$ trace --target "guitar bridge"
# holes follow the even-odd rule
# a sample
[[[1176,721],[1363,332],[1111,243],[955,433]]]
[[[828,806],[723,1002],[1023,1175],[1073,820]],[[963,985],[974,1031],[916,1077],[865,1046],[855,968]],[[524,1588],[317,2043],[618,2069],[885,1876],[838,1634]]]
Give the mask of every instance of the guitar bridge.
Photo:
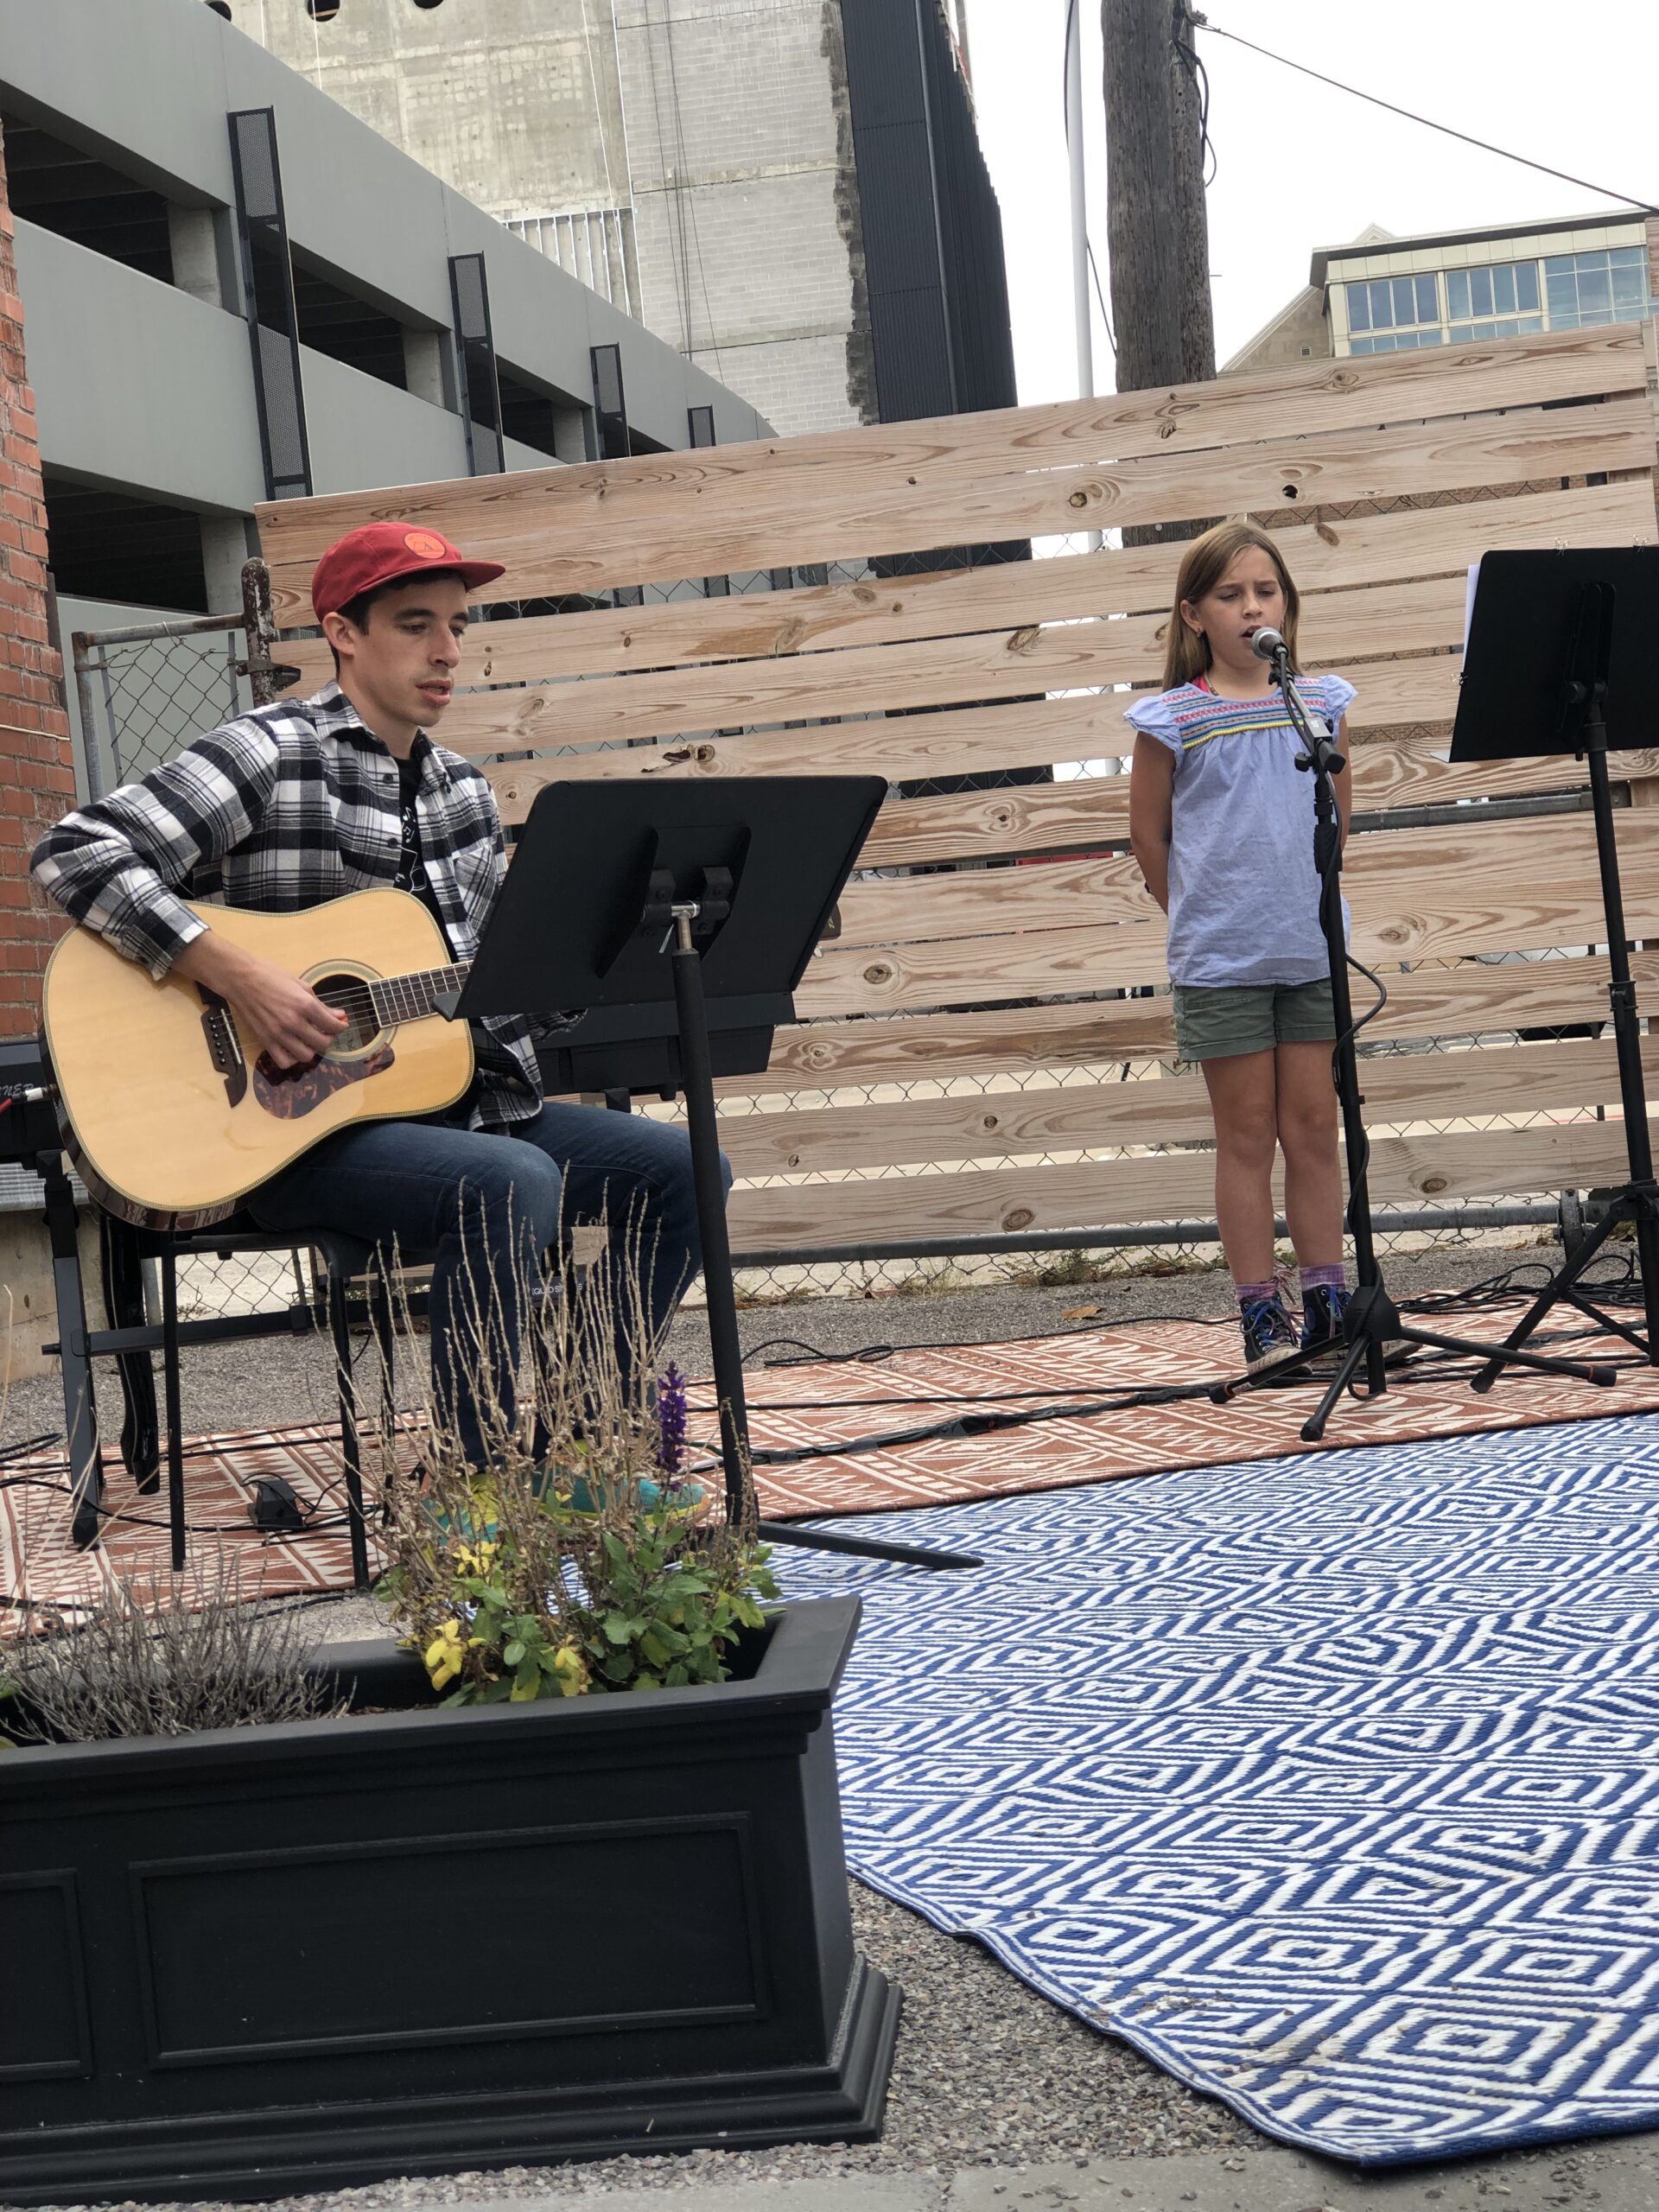
[[[220,995],[198,985],[198,994],[203,1003],[201,1024],[213,1065],[224,1079],[227,1102],[234,1109],[247,1094],[248,1071],[228,1002]]]

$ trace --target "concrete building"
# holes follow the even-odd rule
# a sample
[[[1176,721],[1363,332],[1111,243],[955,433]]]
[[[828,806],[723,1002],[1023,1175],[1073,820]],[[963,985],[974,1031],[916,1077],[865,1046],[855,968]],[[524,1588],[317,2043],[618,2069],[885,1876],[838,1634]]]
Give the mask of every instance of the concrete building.
[[[765,435],[770,426],[749,404],[325,96],[201,0],[0,0],[0,98],[53,569],[62,632],[140,620],[144,613],[234,608],[256,504],[267,497],[360,489]]]
[[[748,399],[785,435],[1014,403],[1000,220],[976,132],[957,1],[856,0],[225,0],[238,24],[451,183]]]
[[[1258,370],[1316,359],[1501,340],[1542,332],[1642,319],[1653,312],[1659,290],[1659,218],[1635,214],[1542,220],[1509,226],[1396,238],[1374,225],[1349,245],[1321,249],[1313,256],[1309,285],[1225,365],[1223,373]]]

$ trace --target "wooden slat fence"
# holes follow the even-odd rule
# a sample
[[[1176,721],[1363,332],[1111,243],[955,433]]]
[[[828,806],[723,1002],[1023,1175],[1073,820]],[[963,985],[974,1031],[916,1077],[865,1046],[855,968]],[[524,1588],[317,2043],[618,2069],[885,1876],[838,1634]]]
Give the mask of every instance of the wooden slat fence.
[[[1127,855],[1126,689],[1156,683],[1179,541],[1083,550],[1083,533],[1249,512],[1280,531],[1303,595],[1304,658],[1352,676],[1356,830],[1347,874],[1357,953],[1385,969],[1390,1001],[1367,1032],[1374,1193],[1380,1203],[1432,1207],[1618,1180],[1624,1159],[1611,1043],[1589,1033],[1606,1006],[1593,838],[1576,764],[1529,760],[1455,768],[1445,759],[1459,671],[1467,564],[1491,549],[1652,543],[1655,537],[1656,344],[1652,327],[1629,326],[1497,345],[1330,363],[1185,389],[269,506],[259,519],[280,623],[305,624],[312,564],[340,531],[378,516],[428,523],[509,564],[441,736],[484,764],[511,823],[547,783],[574,778],[877,771],[893,790],[765,1077],[721,1085],[738,1246],[780,1253],[1064,1232],[1210,1214],[1209,1126],[1199,1079],[1173,1070],[1160,918]],[[1620,842],[1632,936],[1659,933],[1659,736],[1655,749],[1618,757]],[[329,669],[321,641],[296,637],[285,650],[311,689]],[[1639,951],[1637,980],[1659,982],[1659,954]]]

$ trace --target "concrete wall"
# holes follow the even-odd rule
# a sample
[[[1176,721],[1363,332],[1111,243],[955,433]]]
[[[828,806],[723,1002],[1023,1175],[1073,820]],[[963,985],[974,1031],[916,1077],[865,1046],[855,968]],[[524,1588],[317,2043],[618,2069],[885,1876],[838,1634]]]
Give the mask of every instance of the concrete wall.
[[[60,134],[225,232],[233,194],[226,114],[239,108],[275,110],[290,243],[322,273],[419,332],[448,329],[448,256],[480,251],[486,257],[497,345],[503,365],[550,391],[591,402],[590,346],[620,343],[632,420],[648,437],[671,448],[688,443],[688,408],[709,404],[722,443],[767,435],[753,407],[609,306],[197,0],[0,0],[0,101],[28,120]],[[246,332],[236,298],[213,305],[213,235],[192,262],[192,289],[164,284],[44,231],[24,226],[19,252],[46,465],[71,477],[218,516],[247,516],[264,489]],[[317,353],[302,362],[317,492],[420,481],[465,473],[464,433],[457,416]],[[515,447],[510,465],[541,465],[545,456]],[[400,6],[398,14],[430,23],[461,9],[423,14]]]
[[[626,204],[628,162],[610,10],[604,0],[474,0],[423,11],[403,0],[349,0],[332,23],[320,26],[287,0],[231,0],[233,21],[267,48],[467,198],[498,216],[525,215]]]
[[[99,483],[143,486],[148,495],[169,504],[247,513],[264,497],[248,332],[244,321],[51,232],[19,221],[16,239],[19,287],[29,310],[30,370],[38,396],[42,455],[46,465]]]
[[[1333,349],[1323,288],[1311,285],[1303,291],[1266,327],[1223,365],[1222,373],[1241,373],[1300,364],[1306,359],[1329,358]]]
[[[616,0],[616,25],[636,212],[635,224],[645,316],[653,330],[747,396],[785,434],[846,427],[863,419],[849,383],[849,344],[855,316],[851,241],[846,232],[852,151],[844,120],[836,0],[788,0],[760,11],[747,0]]]
[[[839,0],[475,0],[423,11],[401,0],[348,0],[331,24],[315,26],[296,0],[230,0],[238,24],[482,207],[503,217],[596,205],[632,206],[643,315],[651,330],[787,433],[842,427],[863,420],[868,385],[849,384],[849,349],[855,314],[856,200],[840,49]],[[630,365],[626,380],[634,426],[660,440],[643,385],[658,378]]]

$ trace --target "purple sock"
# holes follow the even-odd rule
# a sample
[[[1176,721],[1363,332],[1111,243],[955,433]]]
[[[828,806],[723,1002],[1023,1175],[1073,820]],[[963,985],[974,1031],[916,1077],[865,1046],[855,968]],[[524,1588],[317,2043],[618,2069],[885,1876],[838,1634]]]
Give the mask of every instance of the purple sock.
[[[1325,1265],[1300,1268],[1300,1287],[1305,1299],[1309,1291],[1318,1288],[1345,1289],[1347,1286],[1345,1265],[1340,1262]]]
[[[1248,1283],[1235,1281],[1236,1296],[1240,1305],[1262,1300],[1270,1300],[1278,1298],[1278,1285],[1275,1280],[1270,1279],[1265,1282]]]

